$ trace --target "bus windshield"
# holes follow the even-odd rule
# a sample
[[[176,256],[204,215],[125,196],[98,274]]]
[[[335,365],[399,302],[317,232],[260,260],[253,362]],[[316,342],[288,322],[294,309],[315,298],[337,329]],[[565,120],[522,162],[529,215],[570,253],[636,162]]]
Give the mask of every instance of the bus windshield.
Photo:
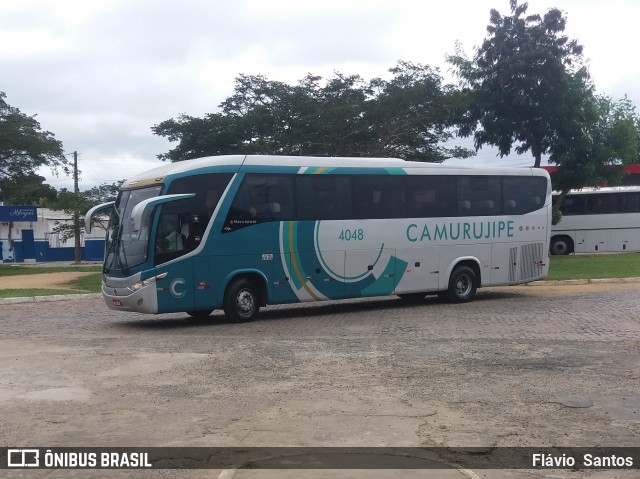
[[[105,272],[126,270],[147,260],[149,240],[149,224],[142,225],[138,231],[134,231],[132,222],[128,220],[135,205],[142,201],[159,195],[162,185],[121,191],[115,203],[115,214],[112,214],[107,232],[107,240],[104,267]]]

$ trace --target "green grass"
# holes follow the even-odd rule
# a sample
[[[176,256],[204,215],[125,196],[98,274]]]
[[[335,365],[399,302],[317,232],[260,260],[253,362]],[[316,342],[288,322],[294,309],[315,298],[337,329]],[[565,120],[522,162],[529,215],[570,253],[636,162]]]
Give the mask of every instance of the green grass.
[[[74,289],[82,290],[82,292],[101,292],[102,277],[102,273],[96,273],[94,274],[88,275],[78,278],[74,280],[69,283]]]
[[[102,275],[100,266],[92,267],[46,267],[14,266],[0,265],[0,276],[10,276],[24,274],[51,273],[72,271],[87,272],[93,272],[95,273],[80,277],[67,283],[72,289],[50,289],[36,288],[14,289],[0,289],[0,298],[41,296],[74,294],[83,293],[96,293],[101,291],[101,279]]]
[[[640,253],[625,253],[621,254],[604,254],[584,255],[552,256],[550,260],[550,269],[547,280],[588,279],[620,278],[633,277],[640,277]]]
[[[94,266],[60,266],[52,267],[32,266],[28,266],[0,264],[0,276],[9,276],[31,274],[53,273],[58,272],[97,272],[101,271],[101,266],[98,265]]]

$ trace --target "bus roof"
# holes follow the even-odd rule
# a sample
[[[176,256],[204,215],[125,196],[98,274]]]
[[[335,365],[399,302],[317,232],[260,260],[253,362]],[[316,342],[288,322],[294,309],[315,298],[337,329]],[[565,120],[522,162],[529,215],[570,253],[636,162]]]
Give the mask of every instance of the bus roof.
[[[212,156],[166,164],[134,176],[124,183],[123,188],[135,188],[152,184],[160,184],[166,176],[185,173],[196,170],[218,166],[237,167],[238,171],[245,168],[271,166],[284,166],[306,168],[359,168],[401,168],[415,174],[438,170],[438,174],[471,174],[495,175],[502,174],[527,175],[526,170],[533,176],[549,176],[545,170],[538,168],[506,167],[456,166],[446,164],[410,161],[394,158],[342,157],[314,157],[263,155],[226,155],[224,156]]]

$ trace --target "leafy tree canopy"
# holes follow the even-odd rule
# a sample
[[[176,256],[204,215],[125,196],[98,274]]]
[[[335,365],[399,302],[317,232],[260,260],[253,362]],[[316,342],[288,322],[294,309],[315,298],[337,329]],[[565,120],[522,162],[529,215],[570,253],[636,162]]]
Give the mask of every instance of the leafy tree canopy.
[[[490,14],[490,23],[487,28],[488,35],[471,60],[466,58],[460,49],[448,59],[459,77],[463,93],[470,97],[470,108],[460,127],[460,135],[466,136],[474,135],[476,150],[487,144],[496,146],[502,156],[509,154],[514,145],[518,155],[530,150],[535,160],[535,166],[540,166],[541,156],[548,152],[563,125],[573,120],[585,97],[592,93],[588,72],[582,65],[583,47],[563,34],[567,21],[559,9],[551,9],[544,16],[527,14],[528,4],[510,0],[511,16],[504,16],[492,8]]]
[[[458,123],[452,114],[461,110],[458,97],[452,87],[443,85],[440,74],[430,67],[401,61],[391,72],[393,76],[389,81],[377,78],[367,82],[357,75],[348,76],[338,73],[328,80],[309,74],[295,85],[269,80],[262,76],[241,75],[237,78],[233,94],[220,105],[221,111],[198,118],[185,115],[165,121],[151,128],[155,134],[179,142],[175,148],[159,157],[164,160],[179,161],[209,155],[234,154],[276,154],[287,155],[396,157],[420,161],[440,162],[453,156],[464,157],[472,155],[471,151],[461,148],[447,148],[441,145],[454,136],[450,128]]]
[[[0,178],[9,178],[32,174],[38,168],[42,166],[49,166],[55,171],[61,167],[67,173],[67,160],[63,153],[62,143],[54,138],[51,132],[43,131],[39,123],[35,118],[24,114],[18,109],[7,104],[5,100],[6,94],[0,91]]]
[[[99,204],[116,200],[120,185],[125,181],[123,180],[119,182],[110,184],[102,184],[85,191],[80,192],[76,194],[64,188],[58,193],[58,199],[50,206],[54,209],[61,210],[68,212],[72,212],[78,210],[81,214],[85,214],[90,208]]]
[[[618,184],[622,178],[622,165],[637,162],[639,158],[640,118],[636,112],[634,104],[627,98],[615,101],[606,96],[593,96],[590,102],[583,104],[581,121],[568,124],[551,147],[550,162],[559,166],[553,177],[553,185],[555,190],[561,191],[561,197],[554,212],[554,224],[561,219],[559,208],[563,197],[572,189],[578,189],[586,185]]]
[[[11,177],[0,177],[0,201],[6,204],[17,205],[33,205],[43,207],[47,207],[57,199],[57,190],[48,184],[44,184],[45,178],[30,171],[30,173],[18,174]]]
[[[77,194],[64,189],[59,192],[57,200],[50,206],[57,210],[64,210],[67,214],[73,214],[77,210],[80,214],[80,229],[84,230],[84,214],[91,208],[99,204],[115,200],[120,187],[125,180],[118,181],[120,182],[109,184],[102,184]],[[74,236],[74,225],[69,223],[58,223],[51,232],[59,234],[60,239],[64,241]],[[94,216],[92,223],[92,228],[104,228],[103,224]]]

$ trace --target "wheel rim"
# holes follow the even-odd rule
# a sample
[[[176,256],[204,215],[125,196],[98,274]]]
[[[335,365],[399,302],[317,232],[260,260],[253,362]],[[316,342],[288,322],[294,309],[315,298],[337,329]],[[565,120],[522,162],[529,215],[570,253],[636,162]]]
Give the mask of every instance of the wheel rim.
[[[242,315],[246,315],[252,311],[254,307],[254,297],[251,291],[247,289],[243,289],[237,293],[236,301],[237,311]]]
[[[472,278],[467,274],[462,274],[456,278],[455,289],[457,297],[462,297],[467,296],[470,292],[472,288]]]
[[[556,241],[553,246],[553,250],[554,254],[558,255],[562,255],[566,253],[568,249],[568,244],[563,241]]]

